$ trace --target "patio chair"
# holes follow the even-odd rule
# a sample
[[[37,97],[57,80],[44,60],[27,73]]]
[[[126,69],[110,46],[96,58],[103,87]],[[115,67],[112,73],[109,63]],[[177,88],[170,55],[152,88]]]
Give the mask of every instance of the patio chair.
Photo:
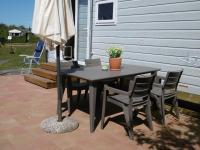
[[[71,80],[67,80],[67,82],[71,82],[72,83],[70,87],[68,85],[67,83],[66,86],[67,90],[69,90],[69,88],[73,91],[74,90],[78,91],[77,92],[77,103],[79,103],[81,94],[81,91],[84,90],[85,92],[84,98],[88,97],[87,96],[88,91],[89,87],[88,83],[86,82],[82,82],[80,79],[76,78],[72,78]],[[67,66],[67,69],[74,69],[79,68],[78,62],[76,61],[70,61],[66,62],[62,62],[64,65],[66,69]],[[70,116],[71,114],[71,104],[73,96],[72,95],[68,95],[68,99],[69,98],[67,101],[68,105],[68,112]],[[67,94],[72,94],[68,92],[67,92]]]
[[[85,59],[85,63],[86,67],[100,66],[101,66],[101,61],[98,57],[97,59]]]
[[[159,110],[161,118],[162,124],[165,125],[165,110],[164,106],[165,102],[167,99],[172,99],[173,97],[173,104],[171,108],[171,112],[172,111],[174,107],[174,110],[177,117],[178,118],[179,118],[178,103],[177,96],[176,98],[177,88],[178,84],[183,71],[182,69],[181,71],[167,72],[167,73],[166,77],[163,77],[157,76],[155,79],[151,93],[151,97],[152,97],[156,100],[156,104]]]
[[[28,55],[18,55],[22,57],[23,57],[23,62],[24,64],[21,70],[21,72],[22,74],[25,69],[25,65],[29,65],[28,72],[29,73],[31,73],[31,70],[32,64],[36,64],[38,65],[43,52],[45,46],[43,45],[45,45],[43,41],[41,40],[39,40],[36,45],[36,47],[34,51],[34,54],[32,56]]]
[[[101,62],[100,58],[96,58],[94,59],[85,59],[85,63],[86,67],[92,67],[97,66],[101,66]],[[118,79],[113,79],[105,81],[104,80],[104,85],[105,83],[110,85],[114,85],[118,84]]]
[[[106,103],[108,102],[112,103],[122,108],[124,113],[125,119],[126,122],[128,135],[130,139],[133,139],[133,112],[142,108],[145,107],[145,110],[149,127],[152,131],[153,130],[152,121],[151,110],[150,91],[152,87],[153,81],[155,77],[155,73],[151,75],[147,76],[137,76],[132,80],[130,80],[129,85],[129,90],[127,91],[120,90],[109,86],[108,85],[104,85],[104,90],[103,103],[102,110],[101,127],[103,130],[104,126]],[[108,94],[111,92],[116,94],[110,94],[112,95]]]

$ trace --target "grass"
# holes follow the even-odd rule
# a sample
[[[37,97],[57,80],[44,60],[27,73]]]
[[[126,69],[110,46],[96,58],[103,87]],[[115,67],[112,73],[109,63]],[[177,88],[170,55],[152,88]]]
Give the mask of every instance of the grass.
[[[200,95],[193,94],[184,92],[178,92],[177,96],[179,99],[183,99],[189,102],[199,104],[200,106]]]
[[[23,57],[18,56],[21,54],[29,55],[33,55],[35,47],[35,44],[19,43],[21,44],[13,44],[13,46],[12,47],[15,53],[14,54],[10,54],[11,48],[10,49],[10,45],[7,44],[0,47],[0,70],[14,69],[18,69],[22,68],[23,64]],[[44,52],[42,58],[40,62],[44,62]]]

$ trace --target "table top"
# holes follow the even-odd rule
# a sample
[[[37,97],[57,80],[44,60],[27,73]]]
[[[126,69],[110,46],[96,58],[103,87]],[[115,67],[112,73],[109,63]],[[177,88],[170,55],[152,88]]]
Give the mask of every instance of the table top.
[[[62,70],[62,73],[68,76],[75,77],[86,80],[93,82],[96,81],[105,80],[114,78],[118,78],[123,77],[137,75],[147,73],[156,72],[154,71],[158,71],[161,69],[148,67],[143,66],[133,65],[123,65],[119,71],[112,71],[108,69],[109,70],[102,70],[101,66],[89,67],[83,67],[76,69],[72,69],[69,71]]]

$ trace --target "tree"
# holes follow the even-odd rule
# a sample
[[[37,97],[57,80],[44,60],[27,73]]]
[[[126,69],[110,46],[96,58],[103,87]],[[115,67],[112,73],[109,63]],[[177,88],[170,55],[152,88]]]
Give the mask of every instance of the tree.
[[[3,38],[7,38],[8,34],[8,30],[9,30],[7,25],[6,25],[2,23],[0,25],[0,37]]]
[[[22,25],[21,24],[18,28],[23,30],[27,29]]]

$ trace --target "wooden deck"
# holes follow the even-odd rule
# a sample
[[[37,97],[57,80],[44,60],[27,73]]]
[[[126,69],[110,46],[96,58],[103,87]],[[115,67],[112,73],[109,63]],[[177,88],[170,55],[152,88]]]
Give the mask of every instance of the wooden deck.
[[[29,82],[37,85],[47,89],[54,88],[56,87],[56,79],[57,75],[56,68],[56,64],[54,63],[44,63],[40,65],[39,68],[33,68],[32,70],[32,74],[25,75],[24,78],[25,80]]]

